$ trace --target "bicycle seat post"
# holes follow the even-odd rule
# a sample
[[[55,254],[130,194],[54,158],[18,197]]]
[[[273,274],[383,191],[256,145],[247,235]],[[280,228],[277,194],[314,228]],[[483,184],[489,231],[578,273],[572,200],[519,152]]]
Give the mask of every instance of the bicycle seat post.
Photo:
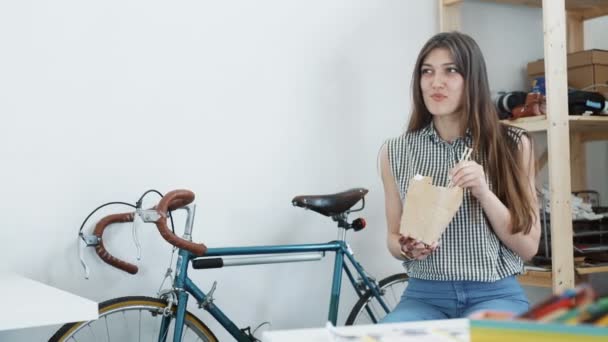
[[[341,241],[345,241],[346,231],[346,229],[341,227],[339,227],[338,230],[338,240]]]
[[[347,228],[348,228],[347,215],[346,211],[345,213],[340,214],[333,217],[333,220],[337,222],[338,228],[338,240],[341,241],[345,241]]]

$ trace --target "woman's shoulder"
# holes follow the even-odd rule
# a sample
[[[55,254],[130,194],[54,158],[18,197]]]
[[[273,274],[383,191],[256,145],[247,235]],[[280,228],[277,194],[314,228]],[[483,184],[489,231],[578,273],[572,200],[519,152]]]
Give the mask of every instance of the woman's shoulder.
[[[397,136],[392,137],[388,138],[385,142],[386,144],[391,143],[400,143],[414,140],[415,139],[424,134],[425,134],[425,129],[420,129],[422,130],[410,131],[406,131]]]
[[[528,133],[525,129],[518,127],[502,123],[501,123],[503,130],[503,131],[512,142],[515,142],[518,146],[521,142],[523,136],[527,137]]]
[[[402,150],[409,146],[410,146],[417,140],[412,138],[418,133],[414,132],[405,132],[397,136],[391,137],[385,140],[384,145],[387,149],[391,151]]]

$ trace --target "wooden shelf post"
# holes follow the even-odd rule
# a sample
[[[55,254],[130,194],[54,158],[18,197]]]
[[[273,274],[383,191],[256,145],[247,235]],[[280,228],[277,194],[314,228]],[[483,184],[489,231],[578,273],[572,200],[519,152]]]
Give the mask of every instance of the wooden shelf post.
[[[547,138],[548,152],[551,217],[551,241],[553,278],[552,287],[555,293],[575,286],[574,277],[574,271],[571,204],[570,159],[570,146],[567,93],[566,32],[565,0],[542,0],[544,40],[545,70],[548,120]]]

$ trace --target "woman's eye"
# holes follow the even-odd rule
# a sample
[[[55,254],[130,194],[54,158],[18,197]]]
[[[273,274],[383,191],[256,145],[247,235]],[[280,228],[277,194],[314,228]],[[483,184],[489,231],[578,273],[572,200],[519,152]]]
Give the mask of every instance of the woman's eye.
[[[422,69],[421,72],[421,74],[429,74],[433,71],[430,69]]]
[[[454,67],[450,67],[446,69],[448,70],[447,71],[450,73],[458,73],[458,69]]]

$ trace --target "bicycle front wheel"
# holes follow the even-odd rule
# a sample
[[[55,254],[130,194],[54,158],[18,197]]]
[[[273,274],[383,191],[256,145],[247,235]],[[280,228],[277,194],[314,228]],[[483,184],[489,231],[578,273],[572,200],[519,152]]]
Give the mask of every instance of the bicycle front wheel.
[[[173,341],[174,322],[176,306],[173,306],[170,317],[171,323],[163,338],[159,339],[160,329],[164,310],[167,306],[166,302],[157,298],[138,296],[132,296],[118,298],[99,303],[99,319],[92,321],[65,324],[50,338],[50,342],[125,341]],[[217,339],[208,327],[190,312],[186,312],[182,337],[181,341],[187,342],[192,341],[210,341],[217,342]]]
[[[373,324],[377,323],[387,314],[376,297],[372,294],[370,290],[367,290],[354,306],[346,320],[345,325],[369,324]],[[379,282],[380,294],[383,300],[392,311],[399,302],[402,295],[408,283],[408,276],[404,273],[395,274],[383,279]]]

